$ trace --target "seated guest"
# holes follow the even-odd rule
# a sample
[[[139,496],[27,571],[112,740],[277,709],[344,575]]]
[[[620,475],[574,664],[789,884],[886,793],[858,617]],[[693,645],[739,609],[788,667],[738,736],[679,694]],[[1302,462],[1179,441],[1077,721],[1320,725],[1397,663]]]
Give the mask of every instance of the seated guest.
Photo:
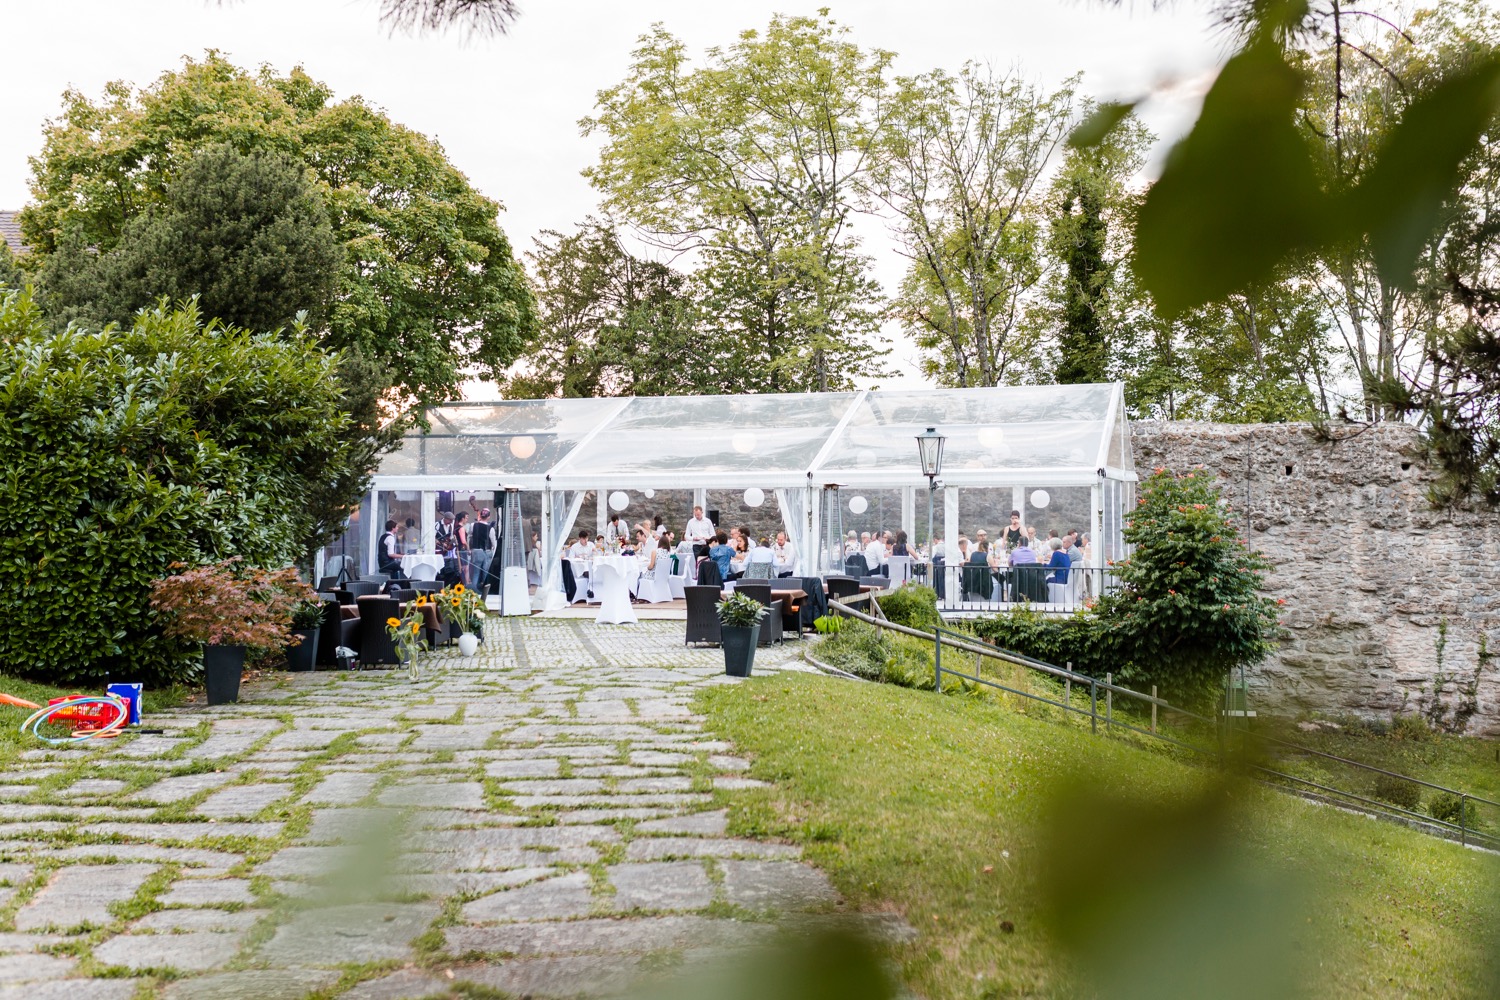
[[[736,578],[737,574],[732,575],[731,563],[735,556],[735,550],[728,545],[729,538],[725,532],[719,530],[714,537],[714,544],[708,549],[708,556],[718,568],[721,579],[727,581]]]
[[[861,552],[862,548],[858,534],[852,528],[848,533],[845,541],[844,550],[845,557]],[[869,538],[866,536],[866,542]]]
[[[1025,565],[1034,565],[1039,563],[1035,553],[1029,546],[1021,545],[1011,550],[1009,557],[1010,566]]]
[[[1076,566],[1084,561],[1084,550],[1081,543],[1082,534],[1076,529],[1070,533],[1066,550],[1071,563]]]
[[[584,560],[592,559],[595,552],[595,545],[590,541],[588,529],[580,529],[576,541],[568,547],[567,554],[568,558]]]
[[[377,544],[377,568],[379,572],[385,574],[392,580],[404,578],[400,557],[401,539],[402,530],[395,519],[390,519],[385,522],[384,532],[380,537]]]
[[[1050,540],[1051,556],[1048,565],[1052,571],[1048,577],[1048,583],[1064,584],[1068,582],[1068,574],[1071,566],[1071,562],[1063,547],[1063,541],[1055,537]]]
[[[896,532],[890,548],[890,555],[899,556],[907,556],[912,555],[908,543],[908,537],[905,530]]]

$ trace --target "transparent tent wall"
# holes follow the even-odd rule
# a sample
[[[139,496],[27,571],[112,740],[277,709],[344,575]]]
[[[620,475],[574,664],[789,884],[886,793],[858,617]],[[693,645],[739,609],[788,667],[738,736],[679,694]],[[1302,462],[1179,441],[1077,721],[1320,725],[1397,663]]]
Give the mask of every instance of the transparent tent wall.
[[[1036,526],[1038,538],[1044,538],[1054,529],[1060,537],[1070,531],[1091,532],[1092,487],[1027,486],[1025,490],[1025,520],[1028,526]],[[1045,505],[1038,505],[1041,500],[1046,500]]]
[[[327,544],[323,550],[324,576],[335,576],[339,573],[336,559],[347,558],[350,562],[350,576],[357,578],[364,573],[368,519],[370,515],[368,494],[358,507],[351,511],[344,533]]]
[[[843,488],[839,492],[843,510],[843,525],[846,536],[849,531],[857,532],[857,537],[867,532],[872,533],[890,531],[893,535],[902,528],[902,489]],[[925,505],[922,510],[922,520],[924,533],[926,512]]]
[[[632,529],[643,521],[653,524],[658,516],[679,541],[683,537],[686,521],[692,516],[694,491],[678,489],[670,490],[605,488],[600,491],[597,498],[591,494],[586,497],[583,509],[573,533],[576,537],[578,527],[587,527],[594,533],[600,520],[599,512],[602,504],[602,520],[606,521],[617,512]],[[625,496],[625,507],[619,511],[612,510],[609,499],[617,494]]]
[[[377,496],[377,530],[382,531],[387,520],[395,520],[402,530],[398,544],[398,551],[403,554],[413,554],[419,552],[423,531],[421,492],[416,490],[400,490],[396,491],[378,491]]]
[[[745,495],[749,490],[707,490],[707,503],[709,512],[718,511],[718,527],[727,533],[733,527],[748,529],[752,536],[757,542],[763,538],[773,542],[777,532],[784,530],[782,516],[777,503],[774,489],[760,489],[760,504],[753,506],[747,503]]]
[[[1023,527],[1036,529],[1036,537],[1044,540],[1052,529],[1060,536],[1073,529],[1085,532],[1089,530],[1092,500],[1090,487],[1028,486],[1021,491],[1021,505],[1016,504],[1016,491],[1011,487],[966,487],[959,490],[959,531],[972,542],[978,542],[980,530],[992,545],[999,541],[1008,527],[1012,510],[1021,510]],[[920,500],[919,520],[925,519],[925,497]]]

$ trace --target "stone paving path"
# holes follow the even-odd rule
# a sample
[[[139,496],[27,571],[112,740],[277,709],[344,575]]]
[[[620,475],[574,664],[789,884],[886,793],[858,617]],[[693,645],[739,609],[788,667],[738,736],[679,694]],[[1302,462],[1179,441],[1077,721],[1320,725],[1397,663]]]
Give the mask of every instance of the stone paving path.
[[[470,986],[533,996],[605,995],[626,988],[633,980],[773,936],[778,923],[825,920],[840,904],[824,875],[800,861],[796,847],[730,838],[713,791],[756,785],[729,745],[706,738],[688,705],[699,686],[726,682],[719,650],[685,650],[679,622],[610,627],[580,621],[492,620],[487,643],[473,659],[444,650],[427,656],[427,677],[414,684],[401,672],[302,674],[249,692],[239,706],[185,708],[148,719],[163,735],[142,735],[99,748],[33,751],[0,774],[0,1000],[295,998],[317,990],[368,1000],[434,996]],[[793,646],[757,652],[756,670],[804,669]]]

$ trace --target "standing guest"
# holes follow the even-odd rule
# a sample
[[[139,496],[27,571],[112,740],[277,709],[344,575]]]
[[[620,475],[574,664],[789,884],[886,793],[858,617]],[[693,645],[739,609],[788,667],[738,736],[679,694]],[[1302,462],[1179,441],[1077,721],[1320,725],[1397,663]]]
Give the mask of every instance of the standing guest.
[[[491,512],[489,508],[481,508],[478,512],[475,524],[469,530],[469,542],[472,577],[476,587],[481,587],[488,576],[495,541],[493,528],[489,521]]]
[[[795,546],[788,539],[785,530],[778,532],[774,543],[770,546],[778,578],[791,577],[795,568],[797,554]]]
[[[462,511],[455,514],[454,527],[454,539],[455,551],[458,561],[460,580],[467,586],[471,584],[472,575],[471,552],[469,542],[468,512]]]
[[[715,527],[712,521],[703,516],[703,508],[696,505],[693,509],[693,517],[686,522],[684,533],[684,539],[693,546],[694,556],[701,556],[706,553],[715,536]]]
[[[729,539],[725,532],[719,530],[714,537],[714,544],[709,549],[707,555],[716,565],[723,580],[727,581],[733,578],[731,564],[736,552],[728,545]]]
[[[623,515],[616,513],[608,522],[606,528],[606,536],[608,544],[612,547],[622,547],[629,544],[631,533]]]
[[[388,519],[385,524],[383,533],[379,538],[377,544],[377,570],[381,573],[386,574],[393,580],[403,578],[403,574],[400,559],[400,538],[402,530],[395,519]]]
[[[658,514],[653,518],[653,527],[655,535],[660,539],[667,531],[663,517]]]
[[[415,554],[418,550],[419,532],[414,518],[408,517],[405,523],[405,529],[402,539],[402,551],[408,554]]]
[[[446,511],[442,514],[435,530],[435,552],[443,558],[443,567],[438,574],[440,579],[446,586],[461,581],[455,545],[454,514],[450,511]]]
[[[1004,541],[1007,550],[1012,550],[1023,544],[1025,537],[1021,524],[1021,515],[1019,510],[1011,510],[1010,515],[1010,524],[1005,530]]]

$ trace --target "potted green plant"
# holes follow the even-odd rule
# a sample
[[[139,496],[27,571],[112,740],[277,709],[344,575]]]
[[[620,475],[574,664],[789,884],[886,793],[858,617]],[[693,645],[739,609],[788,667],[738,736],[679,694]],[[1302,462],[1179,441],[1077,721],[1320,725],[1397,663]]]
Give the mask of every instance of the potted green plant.
[[[473,656],[482,637],[482,620],[487,613],[482,598],[479,593],[460,584],[455,584],[440,591],[436,598],[439,613],[444,620],[459,630],[458,642],[461,654],[465,656]]]
[[[237,701],[247,647],[277,651],[287,645],[293,605],[313,597],[311,589],[297,580],[295,568],[272,572],[242,565],[237,557],[219,563],[190,568],[184,563],[173,563],[169,568],[181,571],[153,582],[150,606],[157,615],[165,637],[202,645],[208,704],[222,704]]]
[[[724,654],[726,675],[745,677],[750,676],[762,620],[768,612],[767,608],[752,598],[736,591],[716,605],[721,627],[721,647]]]
[[[292,671],[310,671],[314,669],[318,640],[324,612],[322,604],[314,600],[302,600],[293,606],[290,615],[290,640],[285,648],[288,669]]]

